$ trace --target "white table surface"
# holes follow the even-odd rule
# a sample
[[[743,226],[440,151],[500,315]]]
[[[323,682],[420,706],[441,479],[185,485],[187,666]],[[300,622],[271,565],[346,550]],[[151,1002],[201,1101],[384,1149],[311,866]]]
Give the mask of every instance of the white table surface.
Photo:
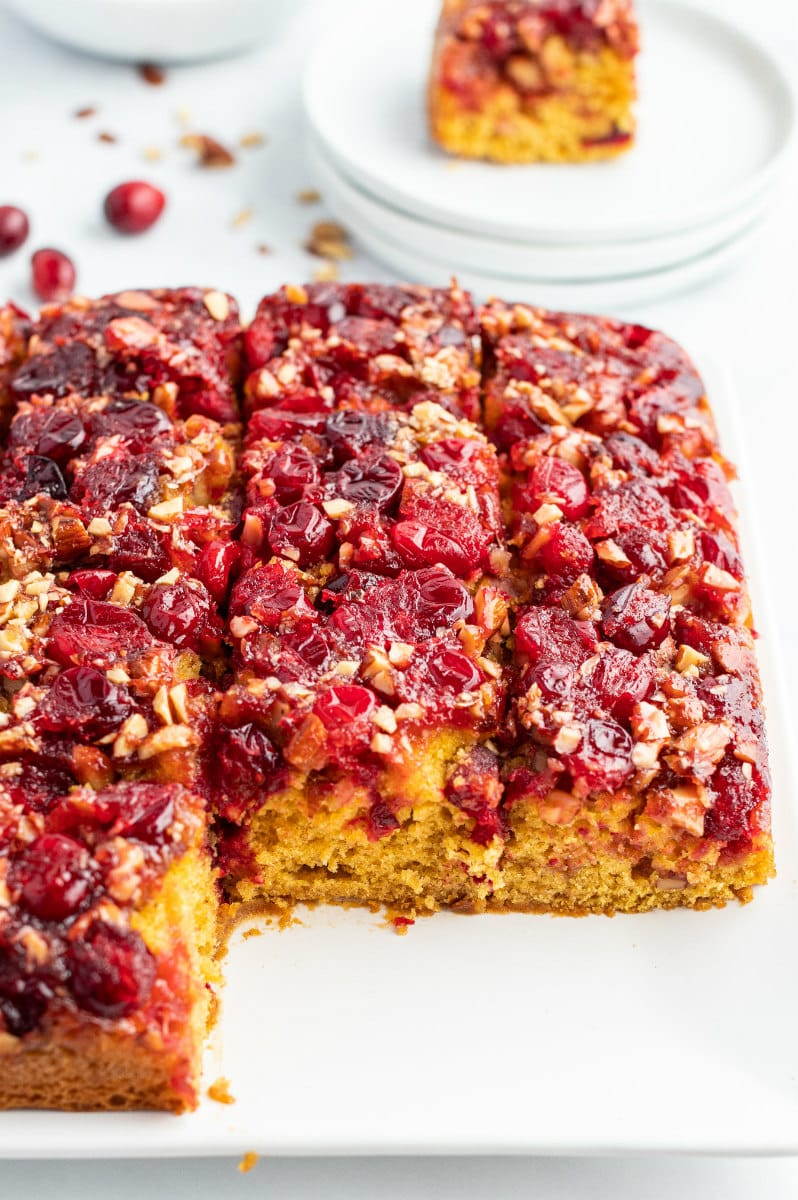
[[[73,254],[81,288],[88,295],[135,285],[204,283],[234,291],[249,314],[260,295],[283,281],[308,279],[318,263],[300,248],[312,222],[325,215],[323,208],[297,205],[296,192],[313,184],[304,162],[297,86],[309,34],[339,10],[330,0],[303,5],[303,11],[286,40],[242,59],[169,71],[164,87],[147,87],[130,68],[88,59],[47,43],[0,9],[0,203],[19,203],[32,217],[33,235],[24,252],[0,262],[0,295],[33,304],[27,285],[28,254],[39,245],[55,245]],[[329,1200],[489,1197],[494,1200],[535,1196],[535,1200],[652,1200],[718,1196],[728,1200],[792,1200],[798,1193],[798,1160],[633,1159],[629,1160],[355,1160],[261,1161],[249,1175],[238,1174],[235,1162],[0,1163],[0,1197],[131,1200],[162,1191],[171,1197],[272,1196],[285,1200],[323,1195]],[[620,314],[663,328],[688,345],[721,353],[730,365],[751,415],[746,427],[751,485],[760,489],[760,510],[769,523],[757,532],[789,679],[798,674],[798,638],[795,633],[796,539],[793,532],[798,422],[798,232],[798,172],[794,163],[789,186],[753,256],[733,272],[696,291]],[[100,202],[111,185],[128,178],[147,178],[165,188],[169,202],[166,216],[146,238],[122,240],[102,225]],[[794,66],[798,60],[798,13],[792,0],[702,0],[748,25]],[[215,136],[232,146],[249,131],[267,134],[267,146],[238,151],[238,165],[225,171],[200,171],[177,141],[186,128]],[[343,271],[346,278],[390,278],[385,271],[359,254]],[[97,116],[80,120],[72,114],[84,106],[97,106]],[[233,229],[233,217],[251,208],[250,222]],[[100,129],[116,135],[116,145],[97,141]],[[162,150],[160,162],[144,158],[148,146]],[[273,248],[267,257],[256,250],[261,242]],[[732,143],[734,130],[718,131]]]

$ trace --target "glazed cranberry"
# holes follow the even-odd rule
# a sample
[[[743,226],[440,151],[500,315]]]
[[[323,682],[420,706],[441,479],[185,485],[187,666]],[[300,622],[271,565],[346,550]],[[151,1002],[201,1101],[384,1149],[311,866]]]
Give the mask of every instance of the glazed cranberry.
[[[366,832],[369,841],[375,842],[395,831],[401,824],[395,815],[384,801],[378,800],[371,805],[368,812],[366,823]]]
[[[396,461],[387,455],[382,455],[369,459],[353,459],[346,463],[339,472],[337,478],[337,490],[343,498],[357,504],[371,505],[382,510],[388,509],[398,496],[403,484],[403,473]]]
[[[428,567],[406,578],[406,597],[408,609],[407,614],[417,636],[422,637],[431,636],[440,628],[450,628],[456,621],[472,619],[474,612],[472,599],[466,587],[447,570],[440,567]]]
[[[315,564],[327,556],[333,547],[335,539],[332,523],[313,505],[302,501],[279,510],[272,518],[268,536],[273,554],[288,558],[302,566]]]
[[[278,752],[267,735],[251,723],[222,731],[215,747],[215,769],[218,789],[225,795],[220,811],[227,820],[240,820],[245,813],[249,802],[262,797],[266,789],[272,790],[281,783],[280,760]]]
[[[408,520],[397,523],[391,530],[393,544],[405,563],[411,567],[440,564],[448,568],[454,573],[460,575],[470,575],[477,565],[458,541],[441,530],[431,528],[418,520]]]
[[[590,570],[594,561],[594,550],[589,540],[574,526],[556,522],[550,528],[550,536],[538,552],[538,557],[545,570],[549,575],[562,579],[571,579]]]
[[[592,624],[575,620],[561,610],[542,607],[533,607],[525,610],[518,619],[515,632],[517,648],[535,661],[560,662],[573,666],[578,666],[595,653],[597,643],[595,630]]]
[[[0,208],[0,257],[6,256],[17,250],[27,239],[29,232],[29,222],[25,213],[17,207],[3,204]]]
[[[137,782],[126,782],[115,785],[108,793],[118,807],[118,813],[112,829],[112,835],[137,840],[152,845],[162,845],[174,821],[175,811],[175,794],[180,790],[176,786]]]
[[[156,975],[155,961],[140,936],[132,931],[121,930],[103,921],[95,920],[83,937],[71,943],[67,952],[70,990],[79,1007],[97,1016],[115,1020],[131,1015],[142,1007],[149,998]]]
[[[307,489],[319,483],[319,471],[315,460],[308,450],[301,446],[292,446],[288,445],[273,455],[265,469],[265,473],[274,483],[276,500],[281,504],[286,505],[301,500]]]
[[[73,458],[85,441],[85,430],[79,418],[73,413],[55,407],[46,412],[39,426],[38,437],[32,448],[34,454],[48,458],[62,464]]]
[[[599,705],[617,717],[628,717],[634,705],[649,698],[656,686],[656,670],[652,660],[648,655],[638,656],[624,649],[607,648],[601,656],[592,674],[590,682]]]
[[[327,633],[305,618],[281,640],[281,646],[291,651],[300,659],[302,663],[318,671],[327,665],[331,652],[331,645]]]
[[[174,584],[154,586],[142,607],[141,615],[151,632],[160,640],[181,648],[186,647],[197,651],[209,624],[215,616],[210,596],[201,583],[180,580]]]
[[[15,867],[14,876],[16,884],[20,887],[20,900],[28,912],[35,917],[49,921],[62,921],[78,913],[90,898],[94,882],[94,877],[87,848],[71,837],[56,833],[48,833],[39,837],[27,848]]]
[[[92,667],[76,666],[63,671],[53,682],[39,708],[35,723],[42,730],[52,732],[72,732],[93,740],[115,731],[133,710],[133,701],[125,689],[111,682],[103,672]]]
[[[153,457],[144,456],[125,458],[119,457],[103,458],[89,466],[78,478],[72,488],[73,497],[81,501],[87,513],[95,515],[103,515],[125,503],[129,503],[139,510],[144,509],[154,497],[158,484],[158,465]]]
[[[18,399],[28,398],[34,394],[61,397],[71,393],[94,396],[97,383],[97,365],[94,353],[90,347],[81,342],[71,341],[62,346],[57,346],[50,352],[33,356],[12,377],[11,390]]]
[[[9,988],[0,990],[0,1011],[7,1030],[13,1037],[21,1037],[39,1027],[53,993],[51,988],[43,981],[26,974],[23,966],[20,964],[19,973],[9,984]],[[0,961],[4,950],[0,946]]]
[[[325,434],[331,445],[337,462],[343,462],[354,457],[367,445],[384,444],[389,440],[394,423],[388,414],[363,412],[356,410],[341,410],[328,417],[324,429]]]
[[[51,248],[45,248],[35,252],[32,258],[32,286],[35,293],[40,300],[47,302],[66,300],[73,290],[76,280],[76,271],[73,263],[64,253]]]
[[[249,368],[254,370],[265,365],[273,355],[275,346],[275,336],[269,320],[256,318],[250,324],[244,335],[245,354]]]
[[[447,781],[445,792],[447,799],[476,820],[470,839],[486,846],[495,836],[503,836],[503,829],[499,807],[502,797],[503,790],[499,775],[499,765],[496,756],[484,746],[476,746],[458,763],[457,768]]]
[[[616,722],[591,719],[584,726],[581,744],[574,752],[565,757],[566,764],[574,778],[583,781],[592,791],[614,791],[621,787],[633,772],[632,753],[633,744],[630,735]]]
[[[173,426],[168,416],[156,405],[148,401],[119,397],[109,401],[103,409],[92,416],[91,429],[93,437],[109,437],[117,435],[123,439],[131,453],[143,453],[148,449],[155,438],[173,431]]]
[[[545,701],[563,704],[573,689],[575,674],[573,668],[563,663],[540,663],[533,668],[528,677],[528,685],[537,684]]]
[[[432,470],[441,472],[467,482],[474,482],[485,472],[482,447],[478,443],[458,438],[444,438],[421,449],[420,456],[423,462]]]
[[[113,571],[101,569],[79,569],[71,573],[67,580],[67,586],[76,589],[91,599],[103,601],[107,599],[119,577]]]
[[[136,614],[116,605],[91,599],[78,593],[69,605],[54,616],[49,630],[48,653],[58,663],[68,666],[81,662],[114,661],[123,653],[132,654],[152,646],[152,637],[144,623]]]
[[[130,181],[119,185],[109,192],[104,203],[104,214],[109,223],[118,231],[125,234],[139,234],[150,228],[157,220],[163,211],[166,201],[164,193],[150,184],[142,181]]]
[[[483,676],[471,659],[460,651],[446,648],[428,661],[428,671],[430,679],[439,687],[459,694],[475,690],[483,680]]]
[[[18,500],[23,501],[38,495],[47,495],[57,500],[66,500],[68,496],[68,489],[62,473],[57,464],[50,459],[42,456],[31,455],[28,459],[26,477],[18,495]]]
[[[632,584],[611,594],[605,601],[601,627],[606,637],[622,648],[637,653],[659,647],[669,632],[670,598],[651,591],[639,584]]]
[[[743,764],[728,753],[712,775],[710,784],[714,797],[714,804],[706,816],[705,831],[706,835],[726,840],[734,840],[750,835],[750,814],[762,798],[761,789],[756,787],[754,779],[748,779],[743,770]]]
[[[538,462],[533,471],[530,482],[526,490],[530,511],[535,511],[541,504],[548,503],[557,505],[568,520],[577,520],[587,512],[589,500],[588,488],[581,472],[571,464],[559,458],[545,457]]]
[[[276,562],[248,571],[236,582],[230,598],[229,613],[231,617],[250,615],[270,629],[277,629],[286,614],[309,616],[314,613],[307,600],[303,589],[295,572],[285,569]]]
[[[128,512],[126,523],[122,531],[114,535],[114,546],[107,559],[108,566],[117,572],[130,571],[146,582],[152,582],[168,571],[172,565],[169,550],[169,534],[158,529],[134,512]]]
[[[242,549],[238,543],[212,540],[202,547],[194,572],[196,578],[202,582],[217,604],[221,605],[228,597],[232,575],[239,563]]]
[[[349,726],[361,723],[376,708],[376,700],[374,694],[366,688],[358,685],[340,685],[330,688],[319,697],[314,706],[314,711],[328,729],[337,730],[344,730]]]
[[[610,435],[604,443],[604,450],[611,456],[613,466],[630,472],[648,475],[655,475],[661,470],[662,462],[657,452],[640,439],[627,433],[617,432]]]
[[[703,560],[717,566],[738,578],[742,578],[743,570],[741,559],[735,547],[727,536],[722,532],[718,530],[711,532],[705,530],[700,532],[700,547]]]

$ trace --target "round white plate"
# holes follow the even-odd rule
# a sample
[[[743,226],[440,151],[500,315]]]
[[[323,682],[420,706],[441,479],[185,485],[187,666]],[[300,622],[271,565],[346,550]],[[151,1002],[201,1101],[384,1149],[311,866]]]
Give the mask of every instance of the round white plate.
[[[316,49],[305,72],[304,99],[310,126],[343,172],[371,194],[409,214],[464,231],[525,240],[566,243],[646,238],[683,231],[735,212],[764,191],[786,158],[795,126],[795,104],[790,83],[767,52],[721,18],[671,0],[639,0],[644,50],[640,57],[639,138],[632,150],[613,162],[573,165],[500,166],[449,158],[431,144],[426,128],[425,89],[437,4],[430,0],[414,0],[401,6],[373,1],[352,11]]]
[[[662,270],[601,280],[561,281],[516,276],[456,267],[450,262],[429,254],[421,254],[402,244],[393,242],[361,216],[347,212],[345,205],[339,205],[339,215],[365,250],[404,279],[433,286],[443,286],[455,275],[461,286],[483,299],[496,295],[515,301],[556,309],[601,312],[647,303],[692,288],[723,272],[746,254],[762,227],[762,221],[756,221],[730,241],[717,246],[708,253]]]
[[[770,190],[723,219],[682,233],[646,241],[604,242],[593,245],[541,245],[468,234],[410,216],[374,198],[344,176],[316,138],[310,136],[309,145],[310,170],[331,211],[346,220],[356,232],[361,219],[392,242],[418,254],[447,262],[454,274],[466,269],[515,277],[560,282],[614,279],[628,275],[661,270],[704,255],[737,236],[764,215],[772,199]]]

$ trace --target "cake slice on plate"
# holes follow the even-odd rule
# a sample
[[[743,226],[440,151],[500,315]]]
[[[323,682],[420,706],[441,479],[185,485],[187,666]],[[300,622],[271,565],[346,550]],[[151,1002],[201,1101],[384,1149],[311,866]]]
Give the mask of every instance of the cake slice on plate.
[[[579,162],[613,157],[630,147],[634,136],[635,58],[638,48],[638,29],[631,0],[444,0],[437,32],[429,88],[429,114],[432,137],[446,150],[462,157],[487,159],[502,163]]]

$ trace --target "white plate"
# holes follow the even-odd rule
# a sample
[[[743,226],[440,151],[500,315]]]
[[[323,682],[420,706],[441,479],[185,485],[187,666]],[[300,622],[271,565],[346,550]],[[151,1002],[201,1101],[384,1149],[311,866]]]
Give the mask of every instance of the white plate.
[[[751,557],[757,524],[752,495],[743,493],[744,534],[761,632],[760,653],[769,712],[775,790],[774,819],[779,876],[745,908],[576,920],[520,915],[466,917],[444,914],[418,923],[401,939],[369,913],[328,909],[302,915],[302,925],[248,940],[236,938],[228,959],[219,1049],[209,1055],[207,1082],[224,1072],[238,1101],[229,1108],[206,1101],[194,1116],[1,1113],[0,1154],[7,1157],[90,1157],[239,1154],[250,1150],[275,1155],[410,1153],[624,1153],[629,1152],[798,1153],[798,965],[794,951],[798,912],[798,839],[795,786],[789,758],[794,740],[776,670],[779,647],[763,601],[767,583]],[[739,463],[744,443],[737,404],[726,373],[701,361],[726,448]]]
[[[37,0],[6,0],[7,4],[26,20],[50,37],[81,50],[106,57],[136,62],[176,63],[213,58],[250,49],[255,43],[277,35],[288,17],[294,13],[302,0],[196,0]]]
[[[464,233],[410,216],[376,199],[344,176],[312,133],[309,138],[309,158],[314,177],[331,211],[347,218],[355,231],[363,220],[370,229],[413,253],[446,262],[451,274],[470,270],[508,277],[561,283],[611,280],[677,266],[715,250],[738,236],[764,216],[773,199],[770,190],[720,221],[678,234],[641,241],[607,242],[585,245],[532,244]]]
[[[382,228],[372,226],[359,209],[349,207],[341,192],[330,196],[332,208],[366,251],[404,279],[436,286],[443,286],[455,275],[460,284],[482,299],[497,295],[545,307],[599,312],[648,303],[688,290],[726,271],[750,251],[762,229],[762,223],[756,220],[733,238],[703,255],[661,270],[599,280],[592,279],[563,281],[530,278],[496,272],[478,271],[428,253],[421,253],[386,236]]]
[[[637,145],[627,154],[609,164],[504,166],[453,160],[433,148],[427,134],[424,100],[436,3],[432,0],[411,0],[402,5],[372,0],[347,18],[317,47],[304,76],[304,99],[310,125],[345,174],[376,197],[412,215],[465,231],[524,240],[571,243],[642,238],[682,231],[735,212],[771,185],[788,153],[795,121],[792,88],[776,62],[762,49],[720,18],[670,0],[640,0],[644,49],[640,59],[640,130]]]

